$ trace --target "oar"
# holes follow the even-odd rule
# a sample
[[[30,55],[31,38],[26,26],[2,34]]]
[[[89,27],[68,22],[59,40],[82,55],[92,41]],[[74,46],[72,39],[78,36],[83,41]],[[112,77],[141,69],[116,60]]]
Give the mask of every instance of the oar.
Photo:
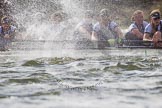
[[[88,41],[97,42],[109,42],[105,40],[98,40],[100,41],[96,40],[92,40],[86,39],[88,40],[13,40],[13,42],[24,42],[22,41],[27,42],[84,42]],[[137,40],[130,40],[122,39],[121,42],[118,43],[127,43],[125,42],[132,43],[153,43],[153,41],[149,41]],[[118,40],[114,39],[110,39],[113,40],[114,42]],[[162,41],[158,41],[160,44]]]
[[[41,43],[57,43],[55,44],[60,43],[67,44],[65,43],[69,44],[67,43],[74,44],[72,43],[77,44],[93,43],[95,44],[99,43],[103,43],[101,42],[105,43],[109,43],[112,42],[111,45],[113,42],[113,46],[110,47],[125,48],[158,48],[156,49],[160,48],[161,49],[162,47],[154,47],[154,45],[153,41],[149,41],[137,40],[128,40],[124,39],[120,42],[118,43],[115,39],[112,41],[99,41],[83,40],[15,40],[12,42],[18,42],[26,44],[25,43],[25,42],[34,43],[38,43],[36,42]],[[158,43],[162,43],[162,41],[158,41]]]

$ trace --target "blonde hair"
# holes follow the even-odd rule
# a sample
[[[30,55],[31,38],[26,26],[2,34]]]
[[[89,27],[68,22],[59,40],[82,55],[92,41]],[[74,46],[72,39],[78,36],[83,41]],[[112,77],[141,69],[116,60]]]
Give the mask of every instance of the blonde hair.
[[[100,11],[100,15],[103,15],[109,17],[110,15],[110,13],[108,9],[103,9]]]
[[[134,21],[135,16],[139,14],[143,14],[143,11],[139,10],[136,10],[133,14],[131,18],[132,21]]]

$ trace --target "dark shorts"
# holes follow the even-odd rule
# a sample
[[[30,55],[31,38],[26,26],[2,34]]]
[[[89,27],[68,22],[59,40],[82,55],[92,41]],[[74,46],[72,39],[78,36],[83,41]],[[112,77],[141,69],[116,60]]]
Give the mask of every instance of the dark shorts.
[[[11,40],[6,39],[2,37],[0,37],[0,48],[3,48],[11,43]]]
[[[128,31],[125,35],[125,39],[126,39],[124,43],[126,45],[134,46],[138,46],[143,45],[142,41],[143,40],[139,38],[133,34],[129,32]]]
[[[125,35],[125,39],[128,40],[143,40],[139,38],[135,35],[129,32],[128,31]]]

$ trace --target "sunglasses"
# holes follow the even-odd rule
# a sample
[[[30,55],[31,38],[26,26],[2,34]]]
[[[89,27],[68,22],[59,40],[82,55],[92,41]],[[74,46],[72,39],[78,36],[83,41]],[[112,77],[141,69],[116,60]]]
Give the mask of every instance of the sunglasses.
[[[159,17],[155,18],[152,19],[156,20],[159,20],[161,18]]]
[[[108,18],[108,16],[103,14],[99,16],[103,18]]]

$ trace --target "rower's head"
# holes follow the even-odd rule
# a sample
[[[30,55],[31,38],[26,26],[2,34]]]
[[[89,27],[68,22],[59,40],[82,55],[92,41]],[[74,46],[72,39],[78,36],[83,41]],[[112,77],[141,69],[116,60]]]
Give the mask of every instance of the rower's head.
[[[100,17],[101,21],[109,21],[110,19],[110,13],[108,9],[102,9],[100,12]]]
[[[7,16],[5,16],[1,18],[1,24],[4,29],[9,29],[11,23],[11,19]]]
[[[88,23],[92,23],[94,14],[93,15],[93,11],[89,10],[86,10],[84,14],[84,20]]]
[[[157,10],[153,10],[150,14],[150,16],[151,22],[155,25],[159,25],[160,23],[161,13],[159,9],[155,9]]]
[[[59,11],[55,12],[55,13],[51,15],[51,20],[55,22],[55,23],[59,23],[63,21],[63,15],[61,11]]]
[[[136,10],[133,14],[131,18],[131,20],[137,23],[138,24],[142,24],[144,19],[144,15],[143,11],[140,10]]]
[[[93,18],[94,15],[92,10],[86,10],[84,16],[86,18]]]

